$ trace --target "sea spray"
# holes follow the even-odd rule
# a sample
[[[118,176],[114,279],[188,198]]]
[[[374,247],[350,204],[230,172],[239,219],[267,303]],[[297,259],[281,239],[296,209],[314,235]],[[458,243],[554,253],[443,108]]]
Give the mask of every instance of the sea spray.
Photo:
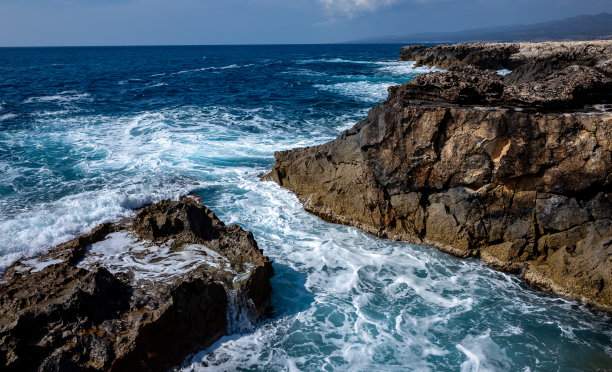
[[[252,332],[258,317],[256,307],[245,291],[241,289],[227,291],[227,296],[228,300],[226,316],[227,318],[227,326],[228,334],[239,334]]]

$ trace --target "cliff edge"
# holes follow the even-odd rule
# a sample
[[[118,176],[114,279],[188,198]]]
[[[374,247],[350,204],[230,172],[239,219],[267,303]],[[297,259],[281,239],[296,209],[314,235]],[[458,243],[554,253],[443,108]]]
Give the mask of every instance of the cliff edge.
[[[607,309],[612,309],[612,153],[612,73],[611,68],[612,42],[519,44],[470,44],[427,47],[415,46],[402,49],[401,58],[449,69],[420,76],[400,86],[390,87],[388,99],[370,111],[367,118],[327,144],[276,153],[276,164],[266,178],[294,192],[307,210],[329,221],[352,225],[378,236],[430,244],[459,257],[478,257],[497,269],[517,273],[534,286]],[[504,77],[489,69],[514,69]]]

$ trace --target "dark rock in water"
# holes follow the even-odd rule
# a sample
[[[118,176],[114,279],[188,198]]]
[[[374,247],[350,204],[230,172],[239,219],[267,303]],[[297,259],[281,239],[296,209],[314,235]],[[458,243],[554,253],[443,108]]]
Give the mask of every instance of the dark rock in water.
[[[233,329],[228,329],[229,314],[241,313],[254,321],[268,310],[271,291],[269,280],[273,274],[271,262],[258,248],[252,234],[235,225],[226,226],[206,207],[187,198],[179,202],[163,201],[140,210],[134,219],[116,224],[102,224],[88,234],[57,247],[45,255],[13,264],[4,274],[0,290],[0,369],[9,371],[120,370],[166,370],[180,363],[188,354],[202,350]],[[231,322],[229,327],[239,327]]]
[[[502,270],[519,273],[532,285],[612,310],[612,115],[603,105],[612,92],[609,76],[603,68],[573,64],[554,71],[545,79],[513,84],[493,72],[470,65],[451,67],[448,72],[423,75],[403,85],[389,88],[388,100],[372,109],[366,119],[327,144],[276,153],[276,164],[267,178],[294,192],[307,210],[329,221],[352,225],[382,237],[428,243],[459,257],[479,257],[492,266]],[[410,49],[428,61],[432,52],[448,61],[477,64],[474,56],[453,55],[446,46]],[[511,46],[507,53],[487,54],[490,58],[515,54],[515,47]],[[608,42],[595,49],[595,54],[612,44]],[[460,45],[457,50],[474,50]],[[488,50],[504,50],[502,45]],[[576,44],[578,50],[589,49]],[[538,51],[537,44],[529,50]]]

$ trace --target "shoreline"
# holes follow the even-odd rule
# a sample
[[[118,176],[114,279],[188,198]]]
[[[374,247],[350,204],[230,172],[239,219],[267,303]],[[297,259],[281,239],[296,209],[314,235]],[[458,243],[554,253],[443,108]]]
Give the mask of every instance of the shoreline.
[[[612,60],[606,59],[612,52],[612,40],[592,43],[494,44],[469,44],[403,47],[401,60],[422,56],[421,65],[449,68],[447,72],[422,75],[407,83],[389,88],[389,98],[369,112],[368,117],[327,144],[275,153],[277,163],[265,179],[274,181],[296,194],[306,210],[328,221],[351,225],[378,236],[426,243],[459,257],[478,257],[494,268],[521,274],[523,280],[533,286],[612,311],[612,263],[607,257],[607,243],[612,237],[612,210],[610,144],[604,139],[612,136],[612,114],[608,112],[612,93]],[[488,70],[510,67],[514,70],[503,78]]]

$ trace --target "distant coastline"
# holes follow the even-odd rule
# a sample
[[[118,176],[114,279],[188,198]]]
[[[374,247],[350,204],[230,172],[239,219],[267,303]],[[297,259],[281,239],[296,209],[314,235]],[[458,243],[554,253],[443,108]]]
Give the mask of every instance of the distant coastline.
[[[526,25],[518,24],[495,27],[464,30],[453,32],[430,32],[405,35],[392,35],[366,38],[346,42],[350,44],[364,44],[429,43],[433,44],[440,43],[493,42],[528,42],[561,41],[607,40],[612,39],[612,13],[601,13],[596,15],[581,15],[565,19]]]

